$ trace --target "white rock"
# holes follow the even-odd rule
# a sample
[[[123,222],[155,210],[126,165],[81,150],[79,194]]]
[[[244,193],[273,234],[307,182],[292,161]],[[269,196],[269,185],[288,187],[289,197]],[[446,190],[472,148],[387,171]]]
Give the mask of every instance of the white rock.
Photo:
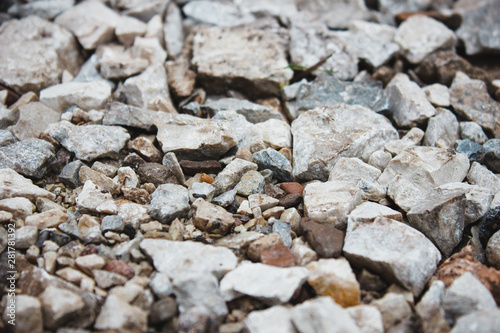
[[[160,272],[156,272],[150,282],[149,285],[156,296],[160,299],[173,294],[173,291],[171,283],[169,276],[165,273]]]
[[[190,202],[194,202],[197,198],[202,198],[208,201],[209,202],[211,202],[214,196],[216,191],[216,187],[213,185],[208,183],[202,182],[196,182],[189,186],[189,196]]]
[[[71,31],[78,39],[81,45],[87,50],[95,49],[98,45],[110,41],[114,36],[114,31],[120,20],[120,16],[114,11],[99,1],[85,1],[65,11],[55,19],[55,22]]]
[[[414,15],[405,20],[399,27],[394,37],[394,41],[401,46],[403,54],[411,64],[415,64],[419,63],[429,54],[437,50],[453,48],[457,41],[454,33],[442,23],[425,15]]]
[[[488,139],[481,126],[477,123],[473,121],[464,121],[459,123],[460,129],[460,138],[464,140],[468,139],[479,144],[484,144]]]
[[[400,153],[406,148],[413,147],[420,144],[424,135],[426,133],[419,128],[413,127],[404,137],[399,140],[391,141],[384,146],[384,150],[395,156]],[[384,168],[388,165],[386,164]]]
[[[133,58],[139,57],[148,61],[148,65],[159,64],[163,65],[167,57],[167,53],[156,38],[150,38],[136,37],[133,45],[130,49],[130,53]]]
[[[261,193],[257,194],[252,194],[248,196],[249,206],[251,210],[258,208],[264,211],[274,207],[279,204],[279,200],[275,198],[265,194],[259,194]]]
[[[311,218],[317,222],[328,224],[341,228],[345,227],[347,216],[354,208],[362,202],[361,192],[357,185],[346,181],[329,181],[324,183],[313,183],[306,185],[303,195],[304,199],[304,215]]]
[[[357,157],[364,161],[368,160],[372,153],[380,149],[388,142],[398,138],[398,133],[392,126],[388,119],[368,109],[358,105],[337,104],[331,107],[323,107],[302,113],[292,124],[293,146],[293,175],[299,180],[307,180],[318,179],[323,181],[327,179],[329,171],[341,157]]]
[[[163,29],[163,33],[165,46],[168,53],[169,57],[174,59],[178,57],[181,52],[183,46],[184,40],[184,35],[182,23],[182,15],[181,11],[178,6],[174,1],[168,4],[167,10],[165,16],[165,23]]]
[[[407,211],[415,204],[427,193],[437,186],[452,182],[461,182],[465,177],[469,168],[469,160],[465,154],[457,154],[453,155],[449,152],[443,149],[430,147],[418,147],[408,148],[394,158],[393,158],[377,181],[383,186],[387,186],[387,194],[398,206]]]
[[[281,120],[275,119],[270,119],[260,123],[258,123],[253,126],[260,135],[265,145],[274,149],[289,148],[292,146],[292,136],[290,130],[290,126],[285,122]]]
[[[487,188],[493,193],[497,193],[500,189],[500,180],[495,174],[479,163],[473,162],[467,175],[467,180],[470,184],[475,185],[482,187]]]
[[[146,33],[147,25],[143,22],[137,19],[130,16],[124,15],[120,17],[115,29],[115,34],[118,39],[122,45],[127,46],[125,47],[132,45],[134,41],[136,36],[142,36]]]
[[[411,330],[412,311],[411,302],[408,301],[403,294],[393,292],[389,292],[384,295],[385,296],[370,303],[374,306],[381,312],[382,317],[384,332],[407,332]]]
[[[466,272],[452,283],[452,285],[446,290],[443,301],[443,307],[445,311],[446,318],[452,322],[453,322],[460,317],[475,311],[492,309],[496,307],[495,301],[489,290],[470,272]]]
[[[382,276],[388,281],[396,281],[407,289],[412,291],[414,295],[419,295],[427,282],[434,273],[441,258],[439,251],[425,236],[418,231],[398,221],[379,217],[371,223],[361,223],[349,220],[343,251],[350,263],[359,267],[365,267]]]
[[[381,205],[373,202],[367,201],[357,206],[348,216],[349,223],[354,222],[366,222],[368,223],[374,221],[378,217],[384,217],[402,222],[403,218],[401,213],[386,206]]]
[[[459,138],[459,124],[457,118],[451,111],[439,107],[436,111],[436,115],[430,118],[428,123],[423,142],[423,145],[430,146],[436,146],[445,149],[453,148],[454,144]]]
[[[381,174],[380,170],[362,161],[358,158],[346,158],[344,157],[339,159],[335,165],[330,171],[329,177],[329,181],[348,181],[357,184],[359,180],[363,179],[372,182],[377,180]]]
[[[245,328],[251,333],[272,333],[276,332],[289,333],[295,333],[296,331],[292,323],[292,313],[290,308],[281,305],[277,305],[264,310],[250,312],[244,321]]]
[[[463,316],[458,319],[455,325],[450,333],[468,333],[473,331],[486,333],[491,332],[495,332],[500,325],[500,311],[496,308],[486,310],[471,312],[472,313]]]
[[[93,82],[71,82],[54,85],[45,89],[40,92],[40,101],[52,109],[61,113],[70,107],[75,105],[84,110],[101,109],[111,96],[111,87],[104,81],[95,81]]]
[[[15,296],[15,313],[16,333],[43,333],[43,317],[40,300],[38,298],[28,295],[21,294]],[[9,312],[7,306],[4,312],[4,322],[8,324],[12,317],[8,315],[15,315]],[[8,307],[11,304],[7,304]]]
[[[32,180],[24,177],[20,175],[12,169],[6,168],[8,169],[0,169],[0,199],[12,198],[19,197],[23,197],[28,199],[33,202],[39,197],[44,197],[55,201],[55,195],[52,193],[37,186],[33,184]]]
[[[15,247],[17,249],[28,249],[31,245],[35,244],[36,241],[38,237],[38,230],[36,226],[24,226],[16,230],[15,237],[15,242],[16,240]]]
[[[292,320],[294,325],[298,332],[302,333],[313,332],[345,332],[343,333],[360,332],[354,321],[344,309],[338,305],[329,297],[319,297],[304,302],[296,306],[292,310]]]
[[[12,213],[13,217],[17,219],[18,218],[24,219],[28,216],[32,215],[36,208],[36,206],[29,200],[25,198],[21,197],[16,197],[10,198],[0,200],[0,210]]]
[[[164,43],[164,38],[163,27],[162,16],[160,15],[155,15],[147,22],[146,31],[144,37],[149,38],[154,38],[158,39],[158,40],[163,47]],[[167,51],[169,51],[168,48]]]
[[[134,331],[141,332],[147,330],[147,313],[140,308],[129,304],[119,297],[115,295],[108,295],[103,305],[99,314],[96,319],[94,327],[98,330],[105,330]]]
[[[178,242],[156,239],[146,239],[141,242],[140,246],[147,256],[152,258],[154,266],[159,272],[167,274],[169,277],[173,277],[184,272],[194,271],[203,272],[214,275],[219,278],[236,267],[237,263],[237,259],[230,249],[218,247],[190,241]]]
[[[489,240],[486,249],[486,255],[489,264],[497,269],[500,269],[500,231],[497,231],[497,232],[493,234]]]
[[[385,89],[385,93],[389,96],[390,108],[391,113],[397,125],[403,127],[415,127],[425,122],[426,120],[434,115],[436,111],[427,99],[427,98],[424,92],[415,82],[411,81],[406,74],[399,73],[394,76]]]
[[[432,104],[437,107],[446,107],[450,106],[450,95],[448,87],[441,84],[437,83],[435,84],[429,85],[422,88],[426,95],[429,101]]]
[[[445,318],[445,313],[443,307],[443,299],[445,290],[445,286],[443,282],[439,280],[434,280],[416,307],[416,314],[420,319],[425,333],[429,333],[441,331],[449,331],[450,327]]]
[[[163,223],[169,223],[175,219],[187,215],[190,207],[188,190],[184,186],[173,184],[162,184],[156,188],[155,192],[152,194],[152,198],[147,212],[154,218]]]
[[[291,250],[296,259],[297,264],[300,266],[304,266],[318,259],[318,254],[312,249],[308,243],[301,238],[297,237],[292,241],[292,245]]]
[[[44,326],[47,328],[55,329],[65,324],[75,318],[86,306],[84,300],[81,295],[78,294],[67,289],[60,288],[52,285],[49,285],[39,296],[40,302],[41,300],[44,319]]]
[[[26,217],[25,221],[25,225],[30,225],[35,226],[39,229],[42,229],[56,227],[60,224],[67,221],[69,216],[66,212],[61,209],[55,208],[49,210]]]
[[[377,168],[382,171],[383,171],[392,159],[392,154],[388,152],[381,150],[380,150],[373,152],[373,153],[369,158],[367,163]]]
[[[350,316],[359,328],[361,333],[380,333],[384,332],[383,322],[381,313],[375,306],[367,305],[360,305],[347,308],[346,310]]]
[[[102,189],[101,189],[90,180],[87,180],[84,185],[82,190],[76,199],[76,204],[79,211],[84,212],[97,212],[97,207],[102,204],[108,201],[112,200],[112,195],[108,192],[103,193]]]
[[[246,15],[236,6],[230,3],[223,3],[211,1],[200,0],[193,2],[189,2],[182,8],[185,15],[201,23],[209,25],[214,25],[230,27],[250,23],[256,19],[251,15]]]
[[[125,48],[124,46],[116,44],[106,44],[101,46],[97,49],[95,54],[99,56],[99,70],[100,74],[107,79],[112,80],[123,79],[140,73],[146,69],[150,64],[148,60],[139,55],[133,55],[131,48]]]
[[[247,295],[261,300],[269,304],[278,304],[288,302],[296,291],[306,280],[309,273],[304,267],[294,267],[284,268],[266,265],[258,263],[243,262],[238,267],[226,274],[220,283],[220,289],[223,296],[226,301],[230,301],[242,295]]]

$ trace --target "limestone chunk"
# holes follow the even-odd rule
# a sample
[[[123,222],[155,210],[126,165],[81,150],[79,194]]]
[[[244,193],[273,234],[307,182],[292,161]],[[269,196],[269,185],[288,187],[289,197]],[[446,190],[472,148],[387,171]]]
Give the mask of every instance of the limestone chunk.
[[[222,207],[212,204],[206,201],[199,197],[192,205],[195,210],[193,217],[193,221],[195,225],[200,229],[206,231],[210,233],[222,234],[223,235],[228,233],[235,222],[234,217]]]

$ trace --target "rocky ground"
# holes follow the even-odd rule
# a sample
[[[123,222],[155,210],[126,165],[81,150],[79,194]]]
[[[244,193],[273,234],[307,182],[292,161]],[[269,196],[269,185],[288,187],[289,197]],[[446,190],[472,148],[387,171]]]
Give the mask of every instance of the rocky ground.
[[[500,93],[500,1],[448,0],[363,1],[277,0],[189,1],[179,0],[7,0],[0,4],[0,283],[2,290],[0,331],[24,333],[143,332],[500,332]],[[12,291],[11,271],[15,271],[16,289]],[[14,301],[16,326],[11,325]]]

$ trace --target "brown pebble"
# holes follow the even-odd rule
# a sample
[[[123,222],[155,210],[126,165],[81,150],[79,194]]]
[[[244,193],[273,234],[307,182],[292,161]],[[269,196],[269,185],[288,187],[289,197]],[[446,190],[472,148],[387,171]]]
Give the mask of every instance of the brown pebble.
[[[344,242],[344,232],[331,226],[318,223],[309,218],[302,218],[299,225],[299,230],[302,235],[304,235],[309,244],[318,254],[321,258],[337,258],[341,254]]]
[[[277,244],[282,244],[282,240],[280,236],[276,233],[271,233],[266,235],[251,243],[248,248],[247,255],[252,261],[259,261],[262,252],[271,248]]]
[[[215,174],[219,173],[222,169],[222,165],[218,161],[214,160],[199,161],[181,160],[179,163],[183,171],[187,175],[194,175],[197,173],[211,173]]]
[[[130,280],[131,279],[135,276],[135,273],[132,267],[126,262],[122,260],[113,260],[108,262],[107,262],[103,269],[107,271],[119,274],[125,277]]]
[[[212,184],[215,180],[214,178],[210,176],[205,173],[204,173],[202,174],[201,175],[201,181],[207,183]]]
[[[86,245],[84,249],[81,254],[81,256],[89,255],[91,254],[95,254],[99,251],[98,250],[95,246],[91,245]]]
[[[287,194],[291,194],[294,193],[302,195],[303,194],[304,186],[303,187],[300,183],[294,182],[286,182],[280,184],[280,188],[286,192]]]
[[[290,267],[295,266],[296,262],[293,254],[288,247],[283,244],[277,244],[269,249],[262,251],[260,255],[261,262],[264,264],[280,267]]]
[[[282,206],[286,209],[293,207],[297,207],[301,202],[302,204],[303,199],[302,195],[297,193],[290,193],[292,194],[287,194],[285,197],[281,198],[278,204],[278,206]]]

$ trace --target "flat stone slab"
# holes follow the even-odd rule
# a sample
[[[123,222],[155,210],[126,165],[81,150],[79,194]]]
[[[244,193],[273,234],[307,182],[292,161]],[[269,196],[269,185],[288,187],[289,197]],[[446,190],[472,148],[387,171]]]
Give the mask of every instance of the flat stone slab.
[[[333,106],[317,108],[303,113],[292,123],[293,147],[293,176],[298,180],[304,181],[316,179],[324,181],[328,179],[329,171],[341,157],[358,157],[366,162],[374,151],[380,150],[388,142],[399,138],[398,133],[387,118],[368,109],[358,105],[337,104]]]
[[[77,106],[84,110],[101,109],[111,96],[112,88],[107,82],[100,80],[102,81],[86,82],[71,82],[54,85],[45,89],[40,92],[40,101],[49,107],[61,113],[72,106]]]

